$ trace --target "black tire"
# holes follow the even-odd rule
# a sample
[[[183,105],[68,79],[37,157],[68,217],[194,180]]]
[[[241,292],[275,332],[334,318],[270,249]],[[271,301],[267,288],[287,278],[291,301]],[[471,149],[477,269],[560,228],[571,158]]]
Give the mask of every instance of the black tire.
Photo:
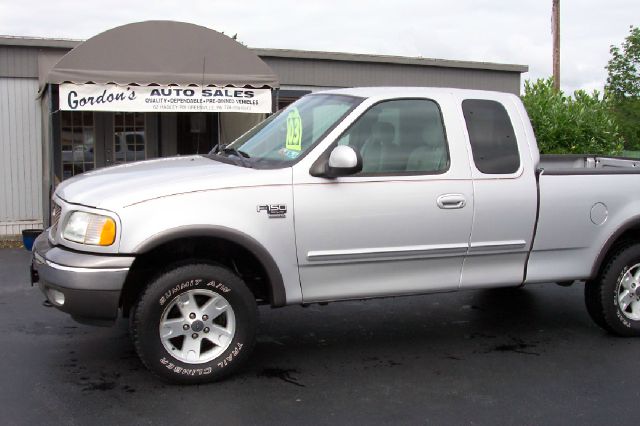
[[[585,300],[587,311],[592,320],[599,326],[609,332],[612,332],[605,321],[601,301],[600,294],[601,288],[599,279],[586,281],[584,290],[585,294]]]
[[[222,267],[203,263],[197,263],[177,267],[162,274],[151,282],[138,299],[132,314],[131,327],[131,335],[138,355],[147,368],[166,381],[177,384],[195,384],[216,381],[234,372],[247,360],[254,345],[258,319],[258,314],[255,298],[241,279],[230,271]],[[170,315],[191,309],[180,303],[190,296],[201,298],[211,294],[211,299],[226,301],[231,310],[226,310],[224,314],[225,318],[205,318],[200,311],[196,311],[203,318],[197,317],[190,321],[181,314],[175,320],[186,322],[179,327],[187,327],[183,336],[178,336],[171,341],[160,339],[160,323]],[[199,336],[201,343],[194,337],[199,352],[207,344],[212,356],[220,352],[215,358],[201,362],[188,362],[180,358],[187,350],[184,343],[193,336]],[[228,326],[227,321],[233,321],[235,332],[218,346],[203,338],[214,336],[215,321],[221,319],[223,320],[223,328]],[[207,324],[211,329],[211,335],[205,335]],[[196,309],[203,307],[206,302],[201,304],[196,302]],[[172,353],[165,345],[171,346]],[[232,319],[226,318],[231,315]]]
[[[619,292],[622,280],[628,270],[636,265],[640,264],[640,244],[632,244],[619,247],[607,261],[597,279],[585,282],[585,299],[588,312],[596,324],[613,334],[627,337],[640,336],[640,319],[635,320],[622,310],[618,300]]]

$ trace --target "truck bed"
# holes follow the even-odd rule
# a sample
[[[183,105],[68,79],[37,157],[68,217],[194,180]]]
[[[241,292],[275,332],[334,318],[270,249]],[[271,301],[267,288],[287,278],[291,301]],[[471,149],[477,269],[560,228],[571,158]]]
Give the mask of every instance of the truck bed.
[[[610,157],[590,155],[565,155],[552,154],[548,155],[541,155],[539,169],[544,170],[544,174],[562,174],[566,175],[579,174],[629,174],[640,173],[640,159],[636,159],[621,157]]]
[[[636,196],[640,183],[640,159],[586,155],[543,155],[540,160],[538,181],[539,197],[539,213],[533,247],[527,267],[527,282],[536,282],[587,279],[593,276],[592,266],[608,240],[626,221],[637,216],[640,209],[640,199]]]

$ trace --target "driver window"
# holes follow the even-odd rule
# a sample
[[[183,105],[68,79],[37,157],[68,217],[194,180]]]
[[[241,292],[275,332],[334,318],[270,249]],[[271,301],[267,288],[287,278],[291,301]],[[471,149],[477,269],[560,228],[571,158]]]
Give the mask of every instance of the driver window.
[[[338,140],[338,145],[348,145],[360,152],[363,162],[362,175],[376,174],[419,173],[441,173],[447,170],[449,166],[448,148],[439,107],[434,101],[407,99],[382,102],[373,106],[362,115]]]

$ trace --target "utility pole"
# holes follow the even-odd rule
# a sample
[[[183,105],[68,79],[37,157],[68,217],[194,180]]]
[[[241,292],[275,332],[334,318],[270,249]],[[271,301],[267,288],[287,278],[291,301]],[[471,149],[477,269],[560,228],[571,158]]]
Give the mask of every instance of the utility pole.
[[[552,23],[553,45],[553,78],[554,88],[557,93],[560,89],[560,0],[553,0],[552,9]]]

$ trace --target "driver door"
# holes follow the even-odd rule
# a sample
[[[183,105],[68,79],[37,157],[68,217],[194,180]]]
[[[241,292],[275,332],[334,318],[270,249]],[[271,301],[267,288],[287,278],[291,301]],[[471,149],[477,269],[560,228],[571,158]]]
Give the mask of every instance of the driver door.
[[[363,171],[355,175],[333,179],[311,176],[306,169],[294,174],[295,226],[300,277],[304,301],[309,302],[451,290],[459,287],[463,261],[468,247],[473,214],[473,191],[466,149],[461,132],[445,132],[442,116],[457,117],[453,106],[445,98],[440,101],[428,99],[395,99],[377,103],[364,112],[338,139],[329,149],[337,144],[348,145],[358,151],[363,159]]]

